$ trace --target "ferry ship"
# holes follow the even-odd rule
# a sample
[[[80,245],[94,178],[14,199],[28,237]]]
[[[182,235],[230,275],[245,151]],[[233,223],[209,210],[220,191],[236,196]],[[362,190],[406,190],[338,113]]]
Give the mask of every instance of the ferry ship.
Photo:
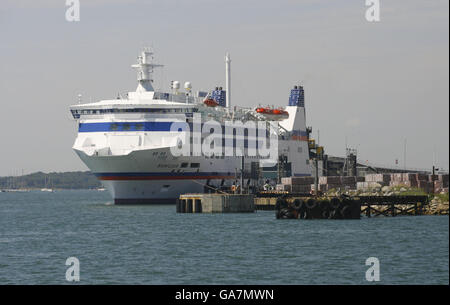
[[[148,49],[144,49],[138,58],[137,64],[131,66],[137,70],[138,87],[134,92],[130,92],[124,97],[84,104],[80,102],[70,107],[71,114],[78,124],[78,134],[73,147],[74,151],[110,193],[116,204],[153,204],[174,203],[181,193],[199,193],[232,185],[235,181],[237,172],[249,173],[255,168],[277,167],[277,162],[282,159],[287,176],[311,176],[309,160],[308,137],[305,120],[304,90],[302,86],[294,86],[290,93],[288,105],[284,108],[260,107],[249,108],[231,105],[231,61],[229,55],[225,56],[226,76],[226,86],[224,91],[220,86],[210,91],[193,91],[190,81],[184,84],[184,90],[180,88],[180,82],[172,80],[170,92],[156,91],[153,87],[152,73],[154,69],[162,66],[153,62],[153,53]],[[224,153],[198,154],[176,155],[173,151],[190,142],[190,152],[203,143],[211,131],[201,127],[212,120],[220,126],[223,146],[222,152],[231,146],[233,152],[241,151],[239,154],[228,155]],[[245,127],[243,134],[239,133],[234,128],[231,141],[225,131],[227,122],[256,123],[265,125],[264,136],[256,130],[257,136],[265,137],[267,141],[276,143],[276,156],[262,156],[250,154],[252,141],[255,133]],[[173,128],[174,124],[188,125],[190,131]],[[200,129],[195,127],[196,118],[201,120]],[[256,147],[261,148],[261,139],[257,138]],[[251,179],[246,179],[244,183],[249,184]]]

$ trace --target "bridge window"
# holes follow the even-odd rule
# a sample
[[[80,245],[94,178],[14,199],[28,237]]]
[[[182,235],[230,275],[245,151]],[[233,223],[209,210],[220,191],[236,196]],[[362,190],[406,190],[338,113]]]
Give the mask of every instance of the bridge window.
[[[199,110],[196,108],[132,108],[124,109],[113,108],[109,109],[90,109],[76,110],[72,110],[72,114],[80,114],[84,115],[89,114],[108,114],[115,113],[113,114],[122,113],[189,113],[196,112]]]

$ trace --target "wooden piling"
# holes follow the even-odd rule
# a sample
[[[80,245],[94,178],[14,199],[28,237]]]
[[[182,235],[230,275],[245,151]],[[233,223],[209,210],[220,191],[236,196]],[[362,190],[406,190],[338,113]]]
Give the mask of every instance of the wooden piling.
[[[193,200],[191,199],[187,199],[186,212],[187,213],[193,213]]]

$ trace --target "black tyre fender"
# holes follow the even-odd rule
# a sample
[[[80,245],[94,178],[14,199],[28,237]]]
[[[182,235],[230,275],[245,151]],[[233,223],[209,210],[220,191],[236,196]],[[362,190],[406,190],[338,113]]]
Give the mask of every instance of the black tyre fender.
[[[322,211],[328,211],[330,208],[330,204],[329,200],[324,199],[319,202],[319,206]]]
[[[317,204],[316,200],[315,200],[311,198],[307,200],[305,204],[306,204],[306,207],[310,210],[314,209],[317,205]]]
[[[343,218],[347,219],[351,218],[352,214],[352,209],[351,205],[348,204],[346,205],[342,208],[341,213]]]
[[[342,201],[338,200],[340,199],[335,197],[330,200],[330,205],[332,209],[336,209],[340,206],[341,202]]]

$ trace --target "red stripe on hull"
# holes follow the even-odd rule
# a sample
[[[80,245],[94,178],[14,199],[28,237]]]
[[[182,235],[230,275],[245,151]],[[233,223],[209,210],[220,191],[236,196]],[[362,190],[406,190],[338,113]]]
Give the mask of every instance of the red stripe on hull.
[[[232,176],[101,176],[97,178],[100,180],[127,181],[128,180],[205,180],[212,179],[210,180],[217,179],[233,179],[236,177]]]

